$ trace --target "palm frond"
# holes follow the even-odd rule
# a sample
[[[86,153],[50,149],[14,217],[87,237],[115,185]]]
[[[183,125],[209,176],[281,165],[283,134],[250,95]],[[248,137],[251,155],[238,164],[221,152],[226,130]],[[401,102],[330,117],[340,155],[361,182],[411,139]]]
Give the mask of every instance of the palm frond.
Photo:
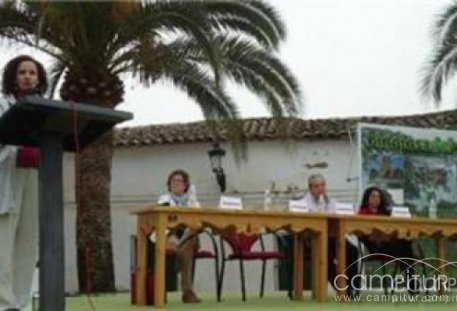
[[[252,92],[265,95],[274,93],[281,101],[281,105],[285,110],[286,114],[290,116],[296,116],[298,112],[302,109],[301,91],[297,81],[290,71],[276,57],[265,51],[256,47],[242,39],[238,38],[219,38],[222,40],[221,47],[225,59],[228,63],[225,66],[224,71],[233,74],[238,74],[246,73],[246,77],[242,83],[246,83],[248,78],[258,77],[252,83],[245,84]],[[274,102],[272,95],[265,98],[271,98],[270,104]],[[278,111],[277,107],[272,112]]]
[[[446,8],[444,10],[437,18],[434,24],[433,31],[433,37],[436,41],[436,44],[442,44],[446,41],[448,37],[457,32],[457,4],[453,3]]]
[[[40,40],[36,35],[36,27],[39,23],[39,18],[37,14],[30,11],[23,5],[11,5],[7,1],[2,5],[0,5],[0,37],[6,38],[7,40],[17,42],[37,49],[57,59],[62,59],[56,50],[55,46],[51,44],[45,39],[49,37],[49,32],[43,30],[44,40]]]
[[[68,58],[74,60],[75,66],[93,68],[96,66],[105,66],[108,62],[104,55],[107,43],[113,31],[112,26],[109,22],[108,13],[112,4],[107,2],[84,2],[75,1],[71,2],[50,2],[43,9],[39,19],[40,27],[36,36],[41,37],[55,46],[64,51]],[[53,30],[46,32],[42,32],[42,30]]]
[[[239,113],[236,106],[230,97],[214,82],[210,76],[194,64],[184,62],[176,66],[166,66],[164,73],[163,78],[168,79],[177,87],[183,90],[193,99],[200,108],[207,121],[210,121],[209,125],[216,125],[211,121],[217,121],[223,125],[226,133],[233,146],[234,153],[236,161],[246,158],[246,141],[243,134],[242,124],[239,119]],[[212,132],[217,133],[214,127]]]
[[[12,39],[16,36],[23,41],[29,40],[29,36],[34,35],[34,25],[37,20],[33,15],[28,12],[23,10],[10,2],[6,2],[0,5],[0,36],[5,37]]]
[[[303,107],[301,91],[297,81],[290,71],[275,57],[261,48],[244,39],[224,36],[213,38],[218,47],[222,64],[222,74],[232,79],[236,82],[246,86],[249,90],[263,98],[268,108],[273,115],[279,117],[286,115],[291,116],[296,116]],[[194,42],[185,38],[178,38],[167,45],[168,53],[173,53],[174,58],[185,58],[189,61],[194,61],[201,64],[205,62],[205,58],[198,45]]]
[[[175,86],[184,90],[190,97],[194,99],[201,109],[207,120],[235,119],[239,118],[239,114],[235,104],[232,101],[214,82],[214,81],[208,73],[193,64],[185,62],[181,62],[173,66],[163,66],[163,77],[171,81]]]
[[[456,73],[457,67],[457,41],[453,45],[449,44],[436,47],[430,60],[424,69],[424,75],[421,84],[421,90],[423,97],[428,98],[431,96],[437,105],[441,100],[443,85]]]
[[[135,73],[140,75],[142,82],[147,84],[149,79],[153,79],[157,77],[162,80],[169,81],[176,87],[189,95],[200,108],[215,136],[215,140],[217,140],[217,135],[216,124],[223,124],[227,136],[232,143],[237,161],[246,158],[246,142],[243,135],[242,124],[239,120],[239,113],[237,107],[233,101],[220,86],[216,84],[214,80],[208,72],[196,63],[190,62],[185,58],[177,58],[172,55],[168,55],[168,60],[161,63],[165,65],[161,69],[161,75],[156,72],[147,72],[146,66],[137,68]]]
[[[242,31],[247,35],[251,36],[264,46],[267,41],[274,48],[278,47],[279,42],[285,38],[285,29],[284,25],[276,11],[268,4],[262,1],[254,1],[211,1],[205,2],[205,6],[208,13],[211,17],[213,22],[218,24],[228,29]],[[233,22],[235,21],[241,21],[240,25]]]
[[[248,37],[253,38],[261,45],[268,49],[273,48],[277,48],[279,42],[272,42],[271,37],[256,24],[254,24],[245,19],[240,18],[236,16],[223,16],[225,17],[212,18],[211,22],[214,28],[218,30],[218,33],[231,33],[238,32],[243,35],[247,35]]]
[[[146,36],[154,35],[158,37],[157,41],[165,41],[169,37],[178,34],[184,34],[196,41],[207,56],[215,78],[216,83],[218,83],[220,74],[219,66],[220,62],[212,41],[211,34],[211,26],[201,3],[197,1],[158,1],[160,2],[149,3],[144,6],[137,16],[133,16],[125,20],[125,23],[120,26],[122,30],[113,45],[118,47],[130,45],[133,39],[137,42]],[[136,22],[131,20],[136,17]]]
[[[422,70],[422,77],[420,89],[422,96],[427,99],[432,99],[437,106],[442,98],[442,89],[449,79],[454,76],[457,70],[457,4],[454,3],[443,10],[435,22],[434,31],[434,36],[435,40],[433,49],[430,57],[426,64]]]

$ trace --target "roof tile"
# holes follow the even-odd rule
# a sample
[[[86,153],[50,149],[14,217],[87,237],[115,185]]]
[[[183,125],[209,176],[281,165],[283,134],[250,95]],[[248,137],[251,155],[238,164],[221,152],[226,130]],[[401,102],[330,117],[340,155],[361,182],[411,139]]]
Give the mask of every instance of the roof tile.
[[[296,140],[307,139],[324,139],[328,138],[337,139],[345,137],[350,129],[355,129],[358,122],[419,127],[424,128],[457,129],[457,110],[448,110],[439,112],[416,115],[401,116],[336,118],[322,119],[286,119],[289,136]],[[209,142],[216,136],[220,142],[227,140],[227,130],[222,126],[218,125],[213,133],[205,121],[188,123],[180,123],[122,128],[115,130],[114,146],[141,146],[190,143]],[[277,121],[271,118],[252,118],[241,120],[244,135],[247,140],[274,140],[283,138],[284,132],[279,131]]]

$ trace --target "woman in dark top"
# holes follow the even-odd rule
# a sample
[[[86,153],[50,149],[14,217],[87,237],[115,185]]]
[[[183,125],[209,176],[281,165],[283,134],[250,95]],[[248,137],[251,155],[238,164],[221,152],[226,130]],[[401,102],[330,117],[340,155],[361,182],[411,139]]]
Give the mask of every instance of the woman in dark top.
[[[378,238],[371,236],[360,237],[360,239],[371,254],[375,254],[373,253],[383,254],[397,258],[405,258],[399,261],[398,262],[402,271],[409,275],[410,271],[410,267],[408,267],[414,263],[412,261],[406,258],[414,258],[414,255],[412,241],[404,239],[397,239],[381,240]],[[362,200],[362,203],[359,210],[359,215],[364,215],[371,216],[375,215],[379,216],[383,215],[386,216],[390,216],[390,212],[388,208],[388,204],[385,193],[379,187],[370,187],[365,190]],[[409,289],[413,289],[410,286]]]
[[[390,213],[387,208],[388,205],[386,197],[381,189],[377,187],[368,187],[363,194],[362,203],[359,210],[359,214],[364,215],[388,215],[389,217]]]
[[[380,253],[390,255],[397,258],[406,257],[412,257],[413,254],[411,241],[403,239],[399,239],[385,240],[381,241],[373,237],[366,237],[361,239],[366,247],[369,249],[370,253]],[[387,200],[383,191],[377,187],[370,187],[365,190],[359,212],[360,215],[365,215],[390,216],[390,213],[387,207]]]

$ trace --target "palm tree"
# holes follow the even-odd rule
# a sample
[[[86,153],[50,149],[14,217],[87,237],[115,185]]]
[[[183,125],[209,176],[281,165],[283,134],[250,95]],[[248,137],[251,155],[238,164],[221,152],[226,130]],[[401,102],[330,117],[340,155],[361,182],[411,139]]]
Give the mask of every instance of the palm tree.
[[[421,90],[424,97],[428,99],[432,98],[436,104],[440,104],[442,97],[442,89],[448,80],[455,75],[457,67],[457,3],[453,2],[452,4],[445,8],[441,14],[436,19],[433,31],[434,42],[432,54],[424,69]]]
[[[300,90],[297,82],[289,70],[275,55],[278,45],[285,37],[284,26],[275,9],[262,1],[101,1],[97,2],[7,1],[0,6],[0,36],[19,43],[36,48],[52,56],[54,61],[50,73],[51,95],[62,78],[60,95],[63,100],[87,103],[112,108],[122,102],[124,84],[121,78],[130,73],[146,86],[165,79],[189,95],[201,109],[206,120],[213,125],[220,121],[225,121],[235,142],[240,142],[241,132],[237,120],[239,116],[236,105],[224,90],[224,81],[230,79],[244,86],[261,97],[274,117],[296,116],[300,108]],[[77,212],[77,242],[79,281],[80,290],[109,291],[114,290],[114,273],[112,255],[110,211],[110,174],[113,151],[112,142],[113,136],[110,132],[82,152],[79,168],[81,187],[76,191],[82,193]]]

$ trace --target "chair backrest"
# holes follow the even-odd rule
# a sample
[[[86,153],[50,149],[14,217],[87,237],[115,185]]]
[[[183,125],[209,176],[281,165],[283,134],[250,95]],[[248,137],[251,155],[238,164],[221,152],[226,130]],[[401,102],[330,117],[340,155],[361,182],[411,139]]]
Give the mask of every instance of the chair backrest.
[[[233,253],[242,253],[251,251],[252,247],[259,238],[259,234],[256,234],[248,235],[244,233],[227,233],[222,235],[223,240],[225,240],[230,247]]]

